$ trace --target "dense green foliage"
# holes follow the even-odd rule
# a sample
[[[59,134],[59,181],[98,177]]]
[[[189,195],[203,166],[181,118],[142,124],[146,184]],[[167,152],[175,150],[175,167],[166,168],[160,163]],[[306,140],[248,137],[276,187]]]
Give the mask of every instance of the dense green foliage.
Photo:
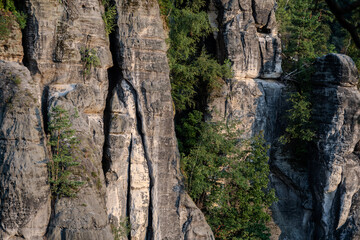
[[[48,164],[49,181],[52,194],[54,198],[69,197],[75,197],[79,187],[83,184],[83,182],[74,180],[74,176],[72,170],[74,166],[78,166],[79,162],[76,161],[76,157],[78,149],[77,146],[80,143],[75,134],[75,130],[72,129],[71,118],[75,118],[77,114],[70,116],[67,110],[57,106],[52,108],[49,114],[49,123],[48,128],[50,135],[50,139],[49,143],[52,151],[52,158]]]
[[[206,1],[202,0],[192,1],[175,1],[174,4],[166,0],[160,1],[161,12],[166,15],[166,21],[170,30],[169,35],[169,39],[170,47],[168,51],[169,64],[171,71],[170,75],[172,88],[172,94],[177,112],[197,108],[195,98],[204,98],[210,90],[220,87],[224,78],[228,78],[232,76],[229,63],[221,64],[208,53],[205,48],[205,39],[214,31],[210,25],[206,11]]]
[[[288,123],[284,135],[279,139],[283,143],[298,145],[297,149],[302,149],[305,151],[307,142],[309,142],[315,137],[315,133],[312,129],[311,125],[311,100],[308,96],[311,90],[310,78],[313,72],[313,64],[316,58],[332,52],[337,52],[350,54],[359,65],[360,53],[351,42],[350,35],[340,27],[324,0],[320,0],[316,1],[312,0],[278,0],[277,16],[283,45],[283,70],[284,68],[283,80],[292,82],[298,91],[290,96],[289,101],[292,107],[288,111],[287,117]]]
[[[291,94],[288,100],[293,106],[288,111],[288,119],[289,123],[285,131],[286,131],[285,135],[281,136],[280,141],[283,143],[289,143],[292,141],[290,140],[311,141],[315,136],[315,132],[311,128],[311,124],[310,120],[311,114],[311,104],[305,95],[300,94],[299,92],[294,92],[296,93]]]
[[[8,38],[11,32],[11,28],[13,21],[13,16],[8,12],[2,12],[0,9],[0,40],[3,40]]]
[[[335,49],[334,45],[329,42],[331,34],[331,30],[329,25],[331,18],[328,10],[315,8],[315,0],[278,0],[278,8],[276,13],[281,35],[283,52],[283,66],[285,73],[293,72],[293,80],[300,80],[303,78],[297,76],[299,72],[304,71],[314,59],[323,55],[334,51]]]
[[[285,73],[289,73],[293,71],[293,80],[300,80],[304,77],[297,77],[297,73],[307,68],[316,58],[329,53],[334,52],[347,54],[360,66],[359,58],[360,54],[360,50],[356,48],[349,33],[340,26],[324,0],[277,0],[278,8],[276,13],[283,46],[283,66]],[[360,15],[347,16],[354,22],[360,22]]]
[[[111,0],[102,0],[102,3],[105,9],[105,13],[102,16],[103,20],[105,24],[105,31],[107,35],[114,31],[116,24],[116,14],[117,16],[116,6],[111,4],[110,1]]]
[[[84,48],[84,47],[80,49],[81,59],[84,65],[83,75],[86,76],[90,75],[92,67],[93,68],[98,67],[101,65],[99,57],[97,56],[97,52],[95,49],[91,48]]]
[[[8,38],[11,31],[12,24],[16,21],[21,29],[24,29],[26,25],[26,21],[27,17],[25,13],[22,12],[17,10],[15,6],[14,0],[0,0],[0,40],[4,40],[4,39]]]
[[[359,24],[360,18],[360,0],[324,0],[328,7],[335,17],[339,25],[350,34],[352,40],[355,46],[360,50],[360,28]]]
[[[262,136],[255,137],[249,141],[239,140],[240,132],[235,128],[236,124],[228,125],[221,123],[203,123],[200,132],[199,142],[191,149],[190,154],[183,158],[183,166],[187,189],[190,195],[199,207],[205,214],[208,222],[212,228],[217,239],[269,239],[270,234],[265,224],[270,218],[266,210],[271,205],[275,199],[274,192],[268,190],[268,178],[269,170],[267,152],[268,149]]]

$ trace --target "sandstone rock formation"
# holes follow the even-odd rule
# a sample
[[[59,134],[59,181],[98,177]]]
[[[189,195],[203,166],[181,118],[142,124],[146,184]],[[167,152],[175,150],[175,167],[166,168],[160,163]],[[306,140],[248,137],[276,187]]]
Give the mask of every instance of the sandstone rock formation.
[[[163,30],[157,1],[116,1],[118,20],[115,33],[111,34],[111,44],[106,34],[103,18],[104,8],[98,0],[72,1],[26,0],[26,6],[29,19],[24,33],[24,66],[11,62],[1,62],[1,102],[2,106],[1,125],[3,134],[1,146],[0,207],[1,239],[25,238],[32,239],[111,239],[121,231],[120,227],[128,219],[131,225],[130,233],[121,237],[135,239],[215,239],[202,214],[185,192],[179,168],[179,159],[174,129],[173,114],[164,30]],[[81,142],[79,147],[82,153],[78,160],[80,164],[75,173],[76,177],[85,183],[74,198],[51,199],[47,179],[47,163],[52,156],[46,142],[48,115],[53,106],[61,106],[71,113],[78,112],[80,118],[72,119],[73,126]],[[93,50],[101,65],[91,67],[89,74],[85,71],[86,63],[81,55],[87,50]],[[15,61],[11,58],[1,57],[5,60]]]
[[[360,171],[358,147],[360,140],[360,111],[359,107],[360,103],[360,94],[357,88],[358,78],[358,73],[354,62],[347,56],[335,54],[330,54],[319,59],[316,64],[317,71],[314,75],[312,80],[314,85],[313,90],[313,120],[317,127],[318,141],[316,142],[315,153],[311,162],[310,172],[314,202],[315,238],[320,239],[355,239],[360,236],[359,225],[358,204],[359,202],[358,195],[360,187],[359,177]]]
[[[39,83],[33,80],[27,68],[15,62],[10,62],[0,61],[0,87],[1,109],[0,172],[1,170],[0,191],[0,223],[1,225],[0,238],[6,240],[12,237],[23,237],[27,239],[38,239],[45,234],[50,214],[50,200],[49,196],[50,192],[47,182],[47,166],[48,156],[42,122]]]
[[[120,226],[128,220],[131,225],[129,234],[120,239],[215,239],[203,215],[185,192],[179,168],[179,158],[174,130],[173,113],[164,31],[157,1],[135,1],[115,0],[118,16],[115,32],[107,37],[102,16],[104,9],[99,0],[26,0],[28,23],[21,42],[19,29],[14,28],[10,39],[0,43],[0,171],[0,238],[5,240],[24,239],[113,239]],[[295,161],[293,153],[277,142],[284,129],[284,115],[289,104],[286,100],[291,89],[277,79],[281,73],[281,51],[274,12],[276,4],[274,0],[219,1],[211,0],[209,8],[210,22],[219,30],[213,34],[219,60],[230,59],[234,75],[220,91],[212,95],[209,104],[209,120],[228,119],[240,120],[245,137],[262,132],[270,145],[271,182],[279,199],[272,207],[274,239],[355,239],[359,237],[359,156],[360,152],[359,109],[360,94],[356,87],[358,77],[353,62],[347,56],[332,54],[318,60],[313,78],[313,120],[317,127],[317,140],[313,146],[307,163],[301,164]],[[76,168],[75,176],[85,182],[74,199],[52,199],[48,183],[47,163],[52,156],[48,144],[48,114],[53,106],[61,106],[71,113],[77,111],[80,117],[72,121],[81,142],[80,166]],[[92,67],[89,73],[85,73],[86,62],[82,59],[82,50],[95,50],[100,65]]]
[[[312,119],[316,130],[317,136],[313,146],[310,150],[307,162],[299,164],[291,153],[278,144],[274,144],[272,148],[271,163],[272,174],[271,176],[272,184],[275,188],[279,201],[273,205],[274,220],[282,230],[281,239],[357,239],[359,233],[358,226],[359,215],[356,210],[358,205],[357,194],[359,190],[359,182],[358,178],[359,166],[358,144],[360,136],[359,131],[359,107],[360,94],[356,86],[358,81],[358,74],[353,61],[345,55],[331,54],[318,59],[315,65],[316,72],[312,78],[313,89],[311,95],[313,106]]]
[[[234,73],[234,77],[228,80],[227,84],[223,88],[221,94],[211,97],[209,105],[209,110],[214,112],[210,115],[213,120],[224,117],[241,121],[241,128],[245,131],[245,135],[250,135],[254,132],[258,132],[263,129],[267,140],[273,139],[276,129],[276,125],[279,120],[279,114],[277,110],[282,103],[281,99],[283,96],[285,85],[271,79],[277,79],[281,74],[281,49],[280,40],[278,36],[275,15],[275,1],[259,1],[250,0],[246,1],[213,1],[211,5],[209,14],[210,20],[220,31],[214,34],[217,45],[217,52],[220,60],[229,59],[232,63],[232,69]]]

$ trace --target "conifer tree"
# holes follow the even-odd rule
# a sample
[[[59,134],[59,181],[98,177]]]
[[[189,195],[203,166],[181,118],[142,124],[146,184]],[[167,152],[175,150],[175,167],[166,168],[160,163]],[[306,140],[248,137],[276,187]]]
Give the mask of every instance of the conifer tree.
[[[69,197],[75,197],[79,186],[83,185],[83,182],[74,180],[72,167],[80,165],[76,160],[76,156],[78,149],[79,141],[75,134],[75,130],[72,129],[71,117],[77,117],[76,114],[70,117],[68,111],[58,106],[54,106],[49,113],[49,123],[48,128],[50,135],[50,139],[49,143],[52,151],[52,158],[48,164],[49,180],[51,191],[54,197],[54,198]]]

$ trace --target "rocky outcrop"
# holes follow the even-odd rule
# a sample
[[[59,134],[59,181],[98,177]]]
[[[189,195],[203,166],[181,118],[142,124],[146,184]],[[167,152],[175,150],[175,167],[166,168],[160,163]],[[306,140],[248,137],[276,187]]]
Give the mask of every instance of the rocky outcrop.
[[[53,106],[61,106],[71,113],[78,112],[80,117],[73,120],[73,125],[81,142],[79,147],[83,153],[78,160],[81,166],[77,170],[76,176],[85,183],[77,194],[76,199],[61,198],[53,202],[51,216],[46,234],[49,239],[111,239],[112,237],[105,204],[105,184],[102,170],[102,147],[104,142],[103,123],[103,113],[105,106],[108,85],[107,70],[112,64],[108,41],[104,28],[101,13],[103,8],[98,1],[94,0],[82,1],[83,2],[30,0],[26,2],[30,19],[25,35],[26,63],[33,75],[33,79],[39,83],[42,94],[42,112],[45,125],[48,121],[47,114]],[[94,49],[101,65],[91,70],[91,74],[85,74],[84,69],[85,62],[81,60],[81,52],[85,49]]]
[[[217,54],[220,60],[229,59],[232,64],[232,68],[234,75],[233,79],[228,79],[227,83],[219,93],[214,94],[210,99],[208,107],[211,113],[209,118],[216,120],[227,118],[241,121],[241,128],[245,131],[245,135],[249,136],[260,131],[264,131],[267,139],[274,139],[277,129],[276,125],[279,120],[279,105],[283,104],[281,100],[283,96],[285,85],[279,82],[271,80],[279,77],[281,73],[281,59],[280,55],[281,51],[280,40],[278,36],[275,17],[275,1],[270,0],[266,1],[261,1],[250,0],[246,1],[212,1],[209,9],[210,22],[220,30],[213,34],[217,44]]]
[[[317,60],[315,67],[316,71],[312,78],[312,90],[311,97],[313,106],[312,115],[312,120],[315,126],[317,135],[307,157],[302,158],[303,163],[298,161],[291,150],[279,144],[273,144],[271,153],[271,181],[279,200],[272,207],[274,220],[283,232],[278,239],[358,239],[358,222],[359,216],[357,211],[359,184],[358,176],[359,172],[359,156],[357,148],[359,144],[359,107],[360,94],[356,86],[358,81],[358,73],[353,61],[345,55],[331,54]]]
[[[19,28],[6,43],[0,42],[0,180],[0,238],[5,240],[22,239],[114,239],[114,235],[126,239],[215,239],[203,215],[185,192],[179,166],[179,157],[174,130],[173,111],[170,89],[169,70],[166,54],[165,35],[157,1],[114,1],[118,15],[115,33],[107,36],[102,16],[105,9],[98,0],[25,0],[29,20],[21,44]],[[333,54],[320,58],[316,64],[316,73],[313,78],[313,120],[317,128],[317,139],[313,146],[307,163],[299,164],[291,150],[279,144],[277,140],[284,130],[284,115],[288,106],[286,99],[290,91],[284,83],[277,81],[281,73],[280,42],[277,34],[273,0],[222,1],[214,0],[210,2],[209,14],[212,25],[219,29],[214,34],[219,60],[230,59],[234,75],[219,92],[213,93],[209,102],[209,120],[230,119],[239,121],[246,137],[262,132],[272,146],[270,151],[271,181],[279,200],[272,207],[273,221],[270,225],[279,239],[355,239],[359,237],[359,158],[360,146],[359,123],[360,113],[358,109],[360,98],[356,85],[358,80],[357,71],[352,61],[346,56]],[[80,141],[79,165],[74,173],[75,177],[84,182],[75,198],[51,199],[47,173],[47,163],[52,156],[47,144],[48,114],[54,106],[61,106],[71,113],[78,112],[80,117],[72,120],[73,126]],[[83,53],[90,50],[99,62],[87,71]],[[128,220],[130,224],[130,233],[119,235]],[[24,52],[23,66],[20,62]]]
[[[45,234],[50,214],[50,191],[47,181],[47,166],[48,156],[42,122],[40,98],[39,84],[31,78],[30,74],[27,68],[17,63],[0,61],[0,112],[1,116],[0,127],[0,170],[1,174],[0,181],[0,238],[6,240],[15,237],[22,237],[26,239],[39,239]]]
[[[280,41],[277,30],[275,14],[275,0],[270,0],[222,1],[212,0],[210,6],[209,14],[212,25],[218,29],[214,36],[217,43],[217,54],[220,60],[229,59],[232,63],[234,74],[234,78],[263,78],[267,79],[274,78],[278,78],[282,72],[281,67],[281,48]]]
[[[117,49],[115,57],[115,65],[111,79],[113,88],[108,111],[110,121],[105,149],[106,165],[107,194],[109,214],[118,221],[129,218],[131,226],[131,239],[143,239],[147,237],[153,239],[213,239],[212,233],[203,216],[185,193],[179,170],[179,157],[177,153],[177,143],[174,131],[172,100],[170,91],[169,70],[166,54],[165,34],[160,18],[159,9],[156,1],[150,2],[141,1],[137,2],[117,1],[118,17],[118,28],[112,40],[114,49]]]
[[[292,89],[276,79],[281,75],[280,59],[280,43],[276,29],[274,13],[274,1],[211,1],[209,17],[213,26],[219,29],[214,35],[217,45],[217,53],[219,60],[230,59],[234,75],[220,91],[212,94],[208,106],[210,113],[207,120],[239,120],[246,138],[263,131],[266,140],[271,144],[270,159],[271,174],[270,176],[271,184],[275,189],[278,200],[272,207],[273,222],[271,226],[277,225],[282,232],[276,231],[279,239],[352,239],[357,237],[358,225],[357,204],[358,186],[358,151],[359,146],[358,119],[359,112],[358,107],[359,92],[356,88],[358,78],[357,71],[351,59],[341,55],[329,55],[319,60],[315,67],[316,73],[313,78],[313,120],[318,130],[316,144],[309,152],[308,161],[299,162],[292,149],[279,143],[278,139],[284,132],[286,121],[285,115],[289,104],[286,100]]]
[[[316,66],[317,71],[314,75],[312,80],[314,85],[313,90],[313,120],[317,127],[318,140],[316,144],[310,170],[314,202],[315,238],[320,239],[354,239],[358,237],[360,233],[358,229],[360,216],[358,214],[357,206],[359,202],[358,195],[360,187],[359,183],[360,165],[358,149],[360,138],[360,111],[359,107],[360,101],[360,94],[357,88],[358,78],[358,73],[355,64],[348,56],[336,54],[331,54],[318,59]]]

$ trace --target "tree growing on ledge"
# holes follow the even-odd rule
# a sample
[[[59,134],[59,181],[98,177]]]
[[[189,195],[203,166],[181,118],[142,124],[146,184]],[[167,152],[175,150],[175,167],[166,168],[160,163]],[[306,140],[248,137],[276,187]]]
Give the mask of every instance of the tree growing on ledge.
[[[79,187],[83,184],[83,182],[74,180],[72,167],[80,165],[76,160],[76,157],[78,146],[80,142],[75,135],[75,130],[72,129],[72,124],[70,120],[71,117],[77,117],[76,113],[70,117],[68,111],[58,106],[51,108],[49,116],[50,119],[48,128],[50,133],[50,143],[52,154],[52,158],[48,164],[49,181],[52,194],[54,198],[69,197],[75,197]]]

